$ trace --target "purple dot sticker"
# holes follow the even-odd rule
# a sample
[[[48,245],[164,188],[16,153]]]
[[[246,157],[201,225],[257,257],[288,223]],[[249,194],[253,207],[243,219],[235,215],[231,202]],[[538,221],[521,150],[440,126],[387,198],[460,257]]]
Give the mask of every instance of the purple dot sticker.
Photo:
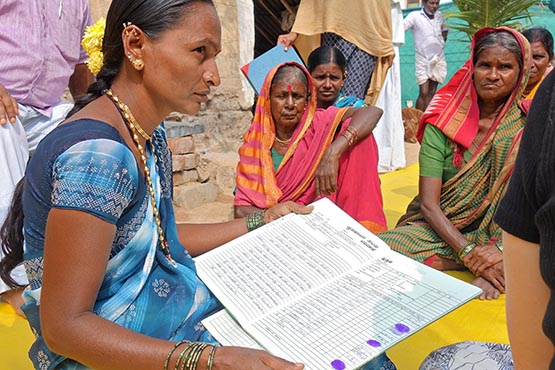
[[[394,327],[394,332],[395,332],[399,335],[405,334],[410,332],[410,328],[406,325],[401,323],[397,323]]]
[[[374,348],[381,347],[382,344],[378,341],[372,339],[367,341],[367,344]]]
[[[346,367],[345,363],[342,361],[338,359],[337,359],[331,362],[331,364],[332,368],[336,370],[344,370]]]

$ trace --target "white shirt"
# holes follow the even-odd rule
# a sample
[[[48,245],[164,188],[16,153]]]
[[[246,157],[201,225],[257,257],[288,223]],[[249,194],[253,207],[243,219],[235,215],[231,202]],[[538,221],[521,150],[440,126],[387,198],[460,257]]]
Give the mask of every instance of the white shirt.
[[[448,30],[443,17],[440,11],[436,12],[433,19],[429,19],[423,8],[419,11],[414,11],[408,14],[404,21],[404,25],[405,31],[410,29],[413,33],[415,52],[423,56],[429,60],[433,59],[435,56],[444,54],[444,46],[445,42],[442,35],[442,32]]]

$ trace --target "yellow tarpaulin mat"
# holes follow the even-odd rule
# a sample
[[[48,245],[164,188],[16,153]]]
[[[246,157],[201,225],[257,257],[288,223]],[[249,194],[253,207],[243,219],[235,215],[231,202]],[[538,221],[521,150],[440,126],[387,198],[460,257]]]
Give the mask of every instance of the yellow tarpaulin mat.
[[[27,370],[34,369],[27,355],[28,349],[33,341],[34,337],[26,320],[17,315],[13,309],[7,303],[0,303],[0,370]]]
[[[473,340],[503,343],[508,343],[505,321],[505,298],[503,294],[500,299],[493,301],[481,301],[477,299],[470,302],[403,341],[391,349],[388,354],[399,370],[416,370],[421,362],[432,350],[445,345],[467,340]],[[0,370],[22,370],[33,369],[27,356],[27,352],[33,340],[33,336],[27,322],[21,318],[5,303],[0,303]],[[404,212],[407,205],[417,192],[418,172],[418,165],[413,165],[408,168],[380,175],[384,200],[384,206],[389,228],[393,228],[397,220]],[[467,281],[472,278],[470,273],[452,272],[451,275]]]

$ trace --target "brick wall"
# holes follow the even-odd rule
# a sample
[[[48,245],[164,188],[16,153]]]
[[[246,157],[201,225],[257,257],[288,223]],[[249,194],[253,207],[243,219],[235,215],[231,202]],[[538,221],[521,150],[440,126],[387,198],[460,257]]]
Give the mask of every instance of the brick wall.
[[[252,0],[213,0],[222,24],[222,51],[218,57],[217,62],[221,80],[221,85],[213,90],[208,102],[195,117],[173,113],[168,117],[166,125],[170,147],[173,153],[174,189],[174,199],[177,205],[193,208],[213,199],[219,194],[230,195],[234,186],[235,165],[238,159],[237,150],[242,141],[242,136],[250,124],[252,117],[250,110],[253,102],[253,92],[238,68],[252,59],[254,44],[254,19]],[[93,21],[107,14],[110,0],[89,0]]]

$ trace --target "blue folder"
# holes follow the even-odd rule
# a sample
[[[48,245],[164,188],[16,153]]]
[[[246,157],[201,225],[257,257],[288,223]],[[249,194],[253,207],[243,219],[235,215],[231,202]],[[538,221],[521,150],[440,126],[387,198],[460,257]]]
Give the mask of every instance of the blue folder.
[[[304,62],[303,62],[295,48],[292,45],[286,52],[283,45],[279,44],[256,58],[249,63],[240,68],[242,72],[248,80],[257,94],[259,94],[265,78],[269,71],[274,67],[284,62],[296,62],[304,66]]]

